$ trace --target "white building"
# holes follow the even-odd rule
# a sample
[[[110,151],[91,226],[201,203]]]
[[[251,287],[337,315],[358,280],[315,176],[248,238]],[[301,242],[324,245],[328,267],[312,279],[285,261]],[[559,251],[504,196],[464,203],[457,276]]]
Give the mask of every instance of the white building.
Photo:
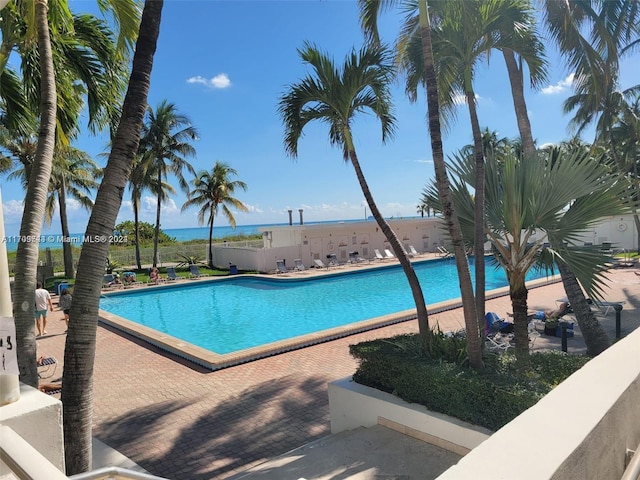
[[[349,252],[356,252],[365,259],[374,259],[374,249],[382,251],[390,245],[374,220],[307,224],[296,224],[261,228],[263,243],[262,248],[243,247],[215,247],[214,252],[214,265],[224,268],[235,264],[239,270],[267,272],[274,271],[276,267],[276,261],[284,259],[286,265],[292,267],[295,259],[300,259],[307,267],[313,264],[313,259],[319,259],[325,262],[329,255],[335,254],[340,263],[346,263],[349,258]],[[448,246],[448,236],[441,219],[437,217],[397,219],[387,220],[407,251],[411,244],[420,252],[436,252],[438,246]],[[638,246],[638,238],[632,215],[605,218],[581,237],[580,241],[596,245],[609,242],[614,249],[630,251]]]

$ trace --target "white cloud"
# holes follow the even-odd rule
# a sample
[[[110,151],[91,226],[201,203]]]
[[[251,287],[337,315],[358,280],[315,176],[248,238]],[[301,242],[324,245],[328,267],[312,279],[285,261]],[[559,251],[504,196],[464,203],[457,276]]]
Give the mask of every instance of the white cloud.
[[[6,221],[12,220],[16,218],[21,219],[24,208],[23,201],[14,200],[10,200],[6,202],[3,202],[2,207],[3,211],[3,215]]]
[[[433,159],[419,159],[414,161],[417,163],[431,164],[433,163]]]
[[[453,103],[458,106],[467,105],[467,101],[466,96],[462,93],[460,93],[453,96]],[[485,99],[476,93],[474,99],[475,97],[476,104]]]
[[[227,88],[231,86],[231,81],[226,73],[221,73],[209,79],[207,79],[200,75],[188,78],[186,83],[195,84],[201,84],[206,86],[210,88],[221,89]]]
[[[542,89],[541,92],[546,95],[554,95],[562,93],[566,91],[570,88],[573,83],[574,79],[574,73],[570,73],[565,79],[561,80],[554,85],[550,85]]]

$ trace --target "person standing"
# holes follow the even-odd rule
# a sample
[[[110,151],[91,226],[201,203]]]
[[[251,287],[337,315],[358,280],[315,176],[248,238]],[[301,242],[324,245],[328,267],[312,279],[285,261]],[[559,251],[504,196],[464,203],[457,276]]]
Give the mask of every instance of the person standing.
[[[61,290],[61,295],[59,299],[59,306],[63,311],[67,329],[68,331],[69,323],[69,314],[71,306],[72,300],[72,296],[69,289],[65,288]]]
[[[49,292],[43,288],[42,282],[38,281],[37,284],[37,288],[35,292],[35,318],[36,322],[37,336],[42,336],[43,334],[47,334],[46,328],[47,316],[47,312],[48,308],[53,313],[53,306]]]

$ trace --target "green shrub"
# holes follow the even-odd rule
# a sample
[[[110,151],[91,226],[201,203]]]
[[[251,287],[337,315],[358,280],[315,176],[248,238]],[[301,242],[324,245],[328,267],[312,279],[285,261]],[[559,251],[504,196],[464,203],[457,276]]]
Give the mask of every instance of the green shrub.
[[[360,363],[353,377],[354,381],[398,396],[407,402],[418,403],[428,408],[495,431],[533,405],[562,380],[586,363],[589,359],[583,356],[560,354],[554,352],[532,354],[531,359],[532,368],[527,374],[519,375],[515,368],[515,357],[510,354],[487,354],[483,371],[473,371],[457,362],[425,355],[421,347],[419,336],[415,334],[371,341],[350,346],[350,352]],[[459,343],[454,336],[435,340],[449,358]]]

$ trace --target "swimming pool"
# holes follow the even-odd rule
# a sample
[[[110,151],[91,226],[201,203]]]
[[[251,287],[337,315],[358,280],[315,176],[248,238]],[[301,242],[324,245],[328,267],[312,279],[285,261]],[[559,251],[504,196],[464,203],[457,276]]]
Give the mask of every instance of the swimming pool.
[[[147,328],[218,355],[226,355],[336,328],[416,308],[407,281],[400,265],[394,265],[363,270],[345,269],[334,275],[317,278],[270,278],[251,276],[227,277],[210,281],[194,282],[179,282],[169,286],[118,292],[103,296],[100,309],[105,313],[134,322]],[[428,305],[460,297],[454,260],[434,260],[413,263]],[[507,282],[504,271],[487,266],[487,291],[506,286]],[[532,273],[528,278],[533,279],[541,276]]]

